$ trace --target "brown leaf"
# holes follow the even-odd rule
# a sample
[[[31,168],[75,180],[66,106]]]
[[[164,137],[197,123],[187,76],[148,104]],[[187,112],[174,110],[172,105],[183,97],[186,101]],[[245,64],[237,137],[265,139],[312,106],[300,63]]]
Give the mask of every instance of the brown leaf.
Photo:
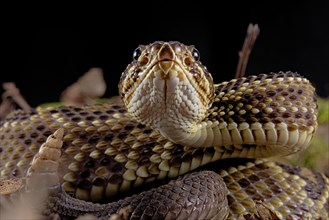
[[[80,106],[88,104],[93,104],[95,103],[94,99],[98,98],[104,95],[106,90],[106,85],[105,81],[103,77],[103,71],[99,68],[92,68],[82,76],[74,83],[68,87],[63,91],[61,95],[60,100],[62,102],[66,105]]]

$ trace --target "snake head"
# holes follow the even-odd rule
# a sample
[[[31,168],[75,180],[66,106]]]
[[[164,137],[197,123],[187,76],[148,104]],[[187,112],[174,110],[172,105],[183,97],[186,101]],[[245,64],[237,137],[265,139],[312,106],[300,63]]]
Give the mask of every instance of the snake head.
[[[165,126],[172,126],[182,128],[187,131],[206,117],[207,111],[214,100],[214,88],[212,76],[200,61],[200,55],[197,49],[193,46],[187,46],[176,41],[167,42],[157,41],[148,45],[141,45],[134,50],[133,57],[133,61],[127,67],[120,78],[119,91],[120,95],[129,112],[140,122],[162,131]]]

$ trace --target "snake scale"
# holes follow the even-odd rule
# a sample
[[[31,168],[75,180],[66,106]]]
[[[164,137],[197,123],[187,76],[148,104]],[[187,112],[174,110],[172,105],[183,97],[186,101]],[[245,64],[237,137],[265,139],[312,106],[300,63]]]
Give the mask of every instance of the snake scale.
[[[147,45],[141,45],[134,51],[133,59],[121,76],[119,91],[123,102],[99,104],[81,107],[62,106],[58,107],[37,108],[31,112],[15,111],[1,122],[0,137],[1,178],[9,179],[26,177],[33,158],[45,151],[40,147],[48,137],[63,143],[60,151],[50,148],[49,156],[53,162],[43,161],[42,170],[49,172],[53,163],[61,185],[50,193],[44,213],[47,217],[55,214],[64,219],[75,218],[89,212],[100,218],[106,218],[120,209],[129,206],[131,210],[128,219],[245,219],[252,216],[261,220],[260,205],[280,219],[328,219],[329,181],[327,176],[307,169],[267,160],[261,158],[289,155],[304,149],[308,146],[317,128],[317,110],[315,89],[307,79],[294,72],[284,72],[254,75],[216,84],[205,66],[201,65],[199,53],[195,47],[176,42],[157,42]],[[162,183],[170,179],[169,184]],[[58,129],[63,129],[60,136]]]

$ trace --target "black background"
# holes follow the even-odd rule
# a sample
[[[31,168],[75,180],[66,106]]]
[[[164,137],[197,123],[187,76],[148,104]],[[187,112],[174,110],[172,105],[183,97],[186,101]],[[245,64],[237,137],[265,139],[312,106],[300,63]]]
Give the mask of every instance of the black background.
[[[184,2],[181,7],[174,2],[159,1],[155,3],[137,2],[133,5],[127,2],[120,6],[107,5],[87,8],[81,11],[78,5],[72,8],[67,8],[63,6],[33,11],[23,9],[2,19],[1,44],[0,53],[2,58],[0,78],[0,82],[11,81],[15,82],[28,102],[33,106],[46,102],[57,101],[61,92],[91,67],[99,67],[103,69],[108,87],[105,97],[118,94],[117,85],[121,74],[132,59],[132,51],[140,44],[147,44],[157,40],[177,40],[187,44],[194,44],[201,53],[201,60],[211,72],[216,83],[233,78],[238,60],[238,52],[242,45],[246,32],[249,23],[258,23],[261,31],[248,63],[247,75],[290,70],[296,71],[309,78],[316,86],[320,96],[329,96],[328,15],[328,0],[322,0],[318,1],[286,1],[282,3],[272,2],[261,3],[257,2],[242,3],[234,1],[217,4]]]

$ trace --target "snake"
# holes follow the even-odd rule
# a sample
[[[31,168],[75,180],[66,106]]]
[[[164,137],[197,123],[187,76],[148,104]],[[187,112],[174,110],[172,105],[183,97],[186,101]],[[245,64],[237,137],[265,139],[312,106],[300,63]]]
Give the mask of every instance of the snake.
[[[45,213],[55,214],[64,219],[76,218],[89,212],[100,218],[107,218],[122,208],[130,206],[129,219],[260,219],[271,214],[278,219],[329,219],[329,179],[325,174],[301,167],[297,167],[272,160],[267,157],[280,157],[296,153],[308,147],[317,129],[317,108],[315,88],[309,80],[297,73],[291,71],[246,76],[215,84],[209,70],[200,62],[200,52],[193,46],[174,41],[157,41],[147,45],[140,45],[134,50],[133,60],[122,73],[118,88],[122,101],[111,102],[80,107],[68,106],[37,108],[29,111],[15,110],[0,123],[0,174],[2,179],[24,178],[30,169],[31,164],[44,148],[40,147],[51,137],[63,142],[59,152],[50,147],[49,158],[58,157],[51,162],[44,162],[44,170],[51,170],[52,164],[57,163],[56,175],[60,184],[55,193],[50,193]],[[62,128],[62,136],[53,135]],[[262,214],[264,209],[268,215]]]

